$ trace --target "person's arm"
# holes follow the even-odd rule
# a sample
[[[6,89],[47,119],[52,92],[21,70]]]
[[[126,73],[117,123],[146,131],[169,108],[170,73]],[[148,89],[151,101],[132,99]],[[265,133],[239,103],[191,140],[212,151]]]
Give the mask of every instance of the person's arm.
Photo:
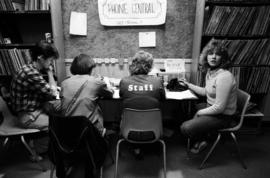
[[[166,97],[165,89],[164,88],[163,82],[160,78],[160,85],[159,89],[160,95],[160,101],[165,101]]]
[[[109,88],[105,82],[101,80],[97,80],[97,85],[99,85],[99,97],[106,98],[112,98],[114,91],[113,89]]]
[[[49,85],[55,87],[57,87],[57,84],[54,78],[53,73],[53,69],[51,65],[48,70],[47,68],[48,81]]]
[[[221,76],[217,79],[216,86],[216,96],[215,103],[211,106],[204,109],[198,111],[197,114],[200,115],[212,115],[221,114],[224,110],[226,107],[228,99],[229,96],[233,85],[234,80],[233,76],[228,73],[224,73],[226,74]]]
[[[121,99],[123,96],[123,79],[121,79],[119,85],[119,95]]]
[[[204,87],[200,87],[196,85],[192,84],[188,82],[184,81],[184,83],[188,86],[188,90],[189,89],[197,94],[201,96],[206,96],[206,91]]]
[[[54,89],[55,88],[56,90],[56,87],[55,86],[51,87],[49,83],[46,82],[46,81],[38,71],[34,70],[28,73],[28,80],[30,84],[29,89],[32,90],[34,91],[32,92],[37,92],[44,96],[46,99],[48,96],[48,100],[52,99],[56,97],[56,93]]]

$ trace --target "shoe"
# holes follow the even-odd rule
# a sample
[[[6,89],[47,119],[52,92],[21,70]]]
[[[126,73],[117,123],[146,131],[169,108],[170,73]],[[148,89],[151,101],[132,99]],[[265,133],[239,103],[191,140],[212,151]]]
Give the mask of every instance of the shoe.
[[[208,143],[205,141],[201,141],[203,142],[197,143],[195,144],[193,148],[191,148],[190,152],[194,154],[197,154],[201,152],[207,147]]]

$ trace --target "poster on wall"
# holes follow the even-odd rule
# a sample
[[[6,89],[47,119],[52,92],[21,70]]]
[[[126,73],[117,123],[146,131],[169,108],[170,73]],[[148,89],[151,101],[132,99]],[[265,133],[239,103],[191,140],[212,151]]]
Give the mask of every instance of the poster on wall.
[[[98,0],[98,8],[100,23],[105,26],[138,26],[157,25],[161,25],[165,23],[167,6],[167,0]]]

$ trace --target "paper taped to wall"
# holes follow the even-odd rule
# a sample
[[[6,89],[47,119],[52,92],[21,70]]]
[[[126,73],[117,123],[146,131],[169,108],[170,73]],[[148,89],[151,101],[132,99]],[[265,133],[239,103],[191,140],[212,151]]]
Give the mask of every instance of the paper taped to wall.
[[[87,14],[85,13],[77,12],[73,11],[71,12],[70,21],[70,34],[73,35],[79,35],[86,36],[87,34]]]

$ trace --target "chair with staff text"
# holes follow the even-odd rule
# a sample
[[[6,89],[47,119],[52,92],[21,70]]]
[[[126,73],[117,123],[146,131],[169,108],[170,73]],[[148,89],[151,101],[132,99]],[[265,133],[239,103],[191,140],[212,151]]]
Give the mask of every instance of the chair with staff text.
[[[161,110],[159,108],[159,102],[155,98],[147,97],[132,97],[134,98],[126,99],[123,103],[123,108],[122,119],[120,127],[120,130],[122,138],[118,140],[116,148],[116,157],[115,178],[116,178],[118,173],[119,149],[120,145],[124,140],[130,143],[139,144],[150,144],[155,142],[159,142],[162,144],[163,152],[163,160],[164,178],[166,178],[166,147],[165,142],[161,139],[163,131]]]

